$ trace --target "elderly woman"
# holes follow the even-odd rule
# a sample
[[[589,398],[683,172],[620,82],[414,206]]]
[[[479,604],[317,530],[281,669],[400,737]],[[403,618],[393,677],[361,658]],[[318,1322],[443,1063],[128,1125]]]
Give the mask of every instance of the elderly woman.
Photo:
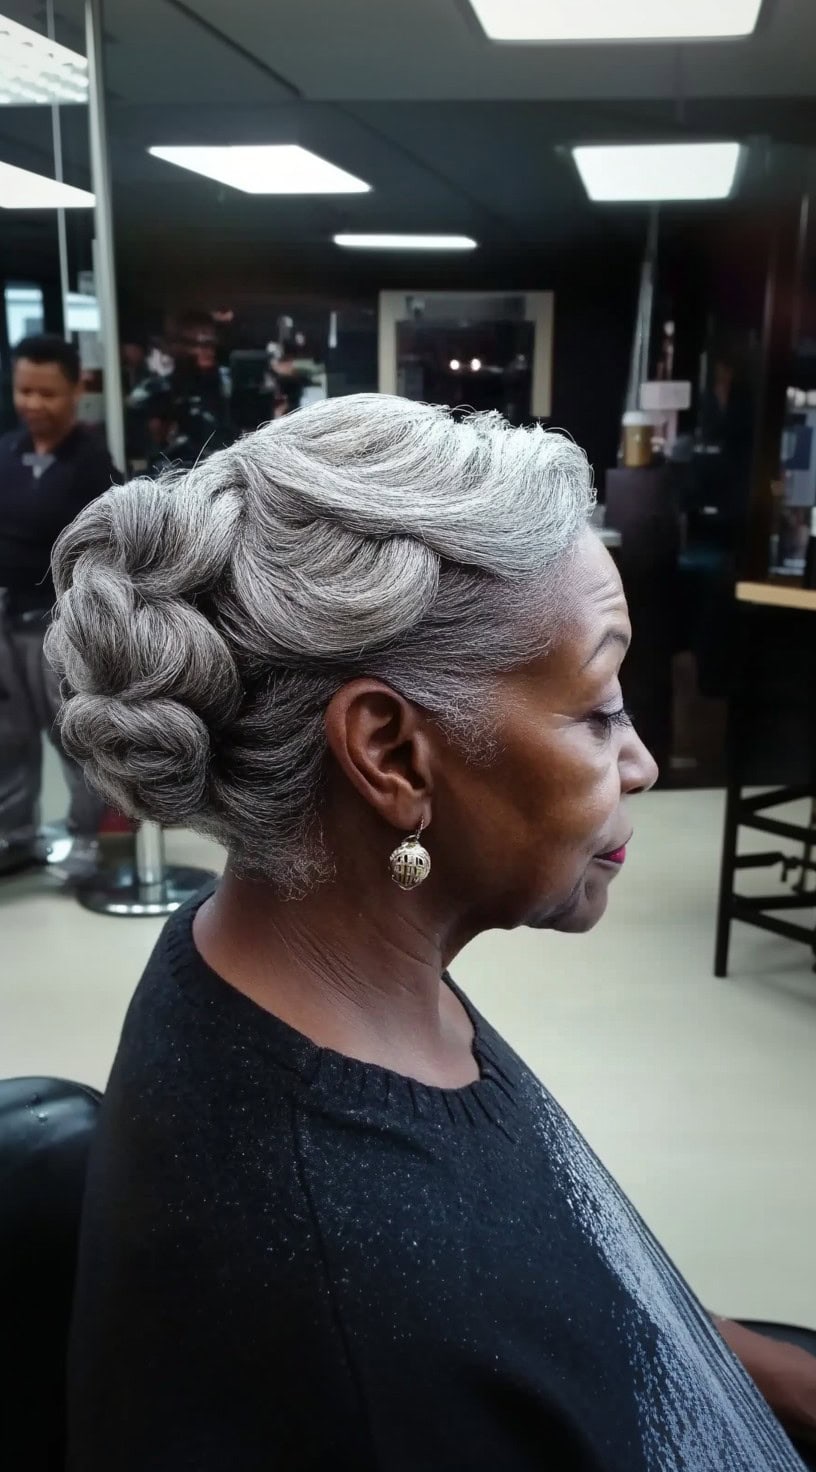
[[[785,1435],[719,1332],[554,1099],[455,986],[446,969],[465,944],[487,927],[585,930],[601,918],[632,833],[632,798],[653,783],[656,769],[622,709],[619,672],[630,632],[616,568],[586,526],[592,498],[586,459],[566,438],[385,397],[361,396],[327,402],[261,429],[179,479],[135,482],[94,502],[62,537],[53,563],[60,598],[50,651],[65,678],[63,741],[107,798],[131,814],[190,826],[221,839],[230,855],[224,880],[166,926],[130,1008],[106,1098],[89,1176],[71,1355],[71,1465],[78,1472],[301,1472],[334,1469],[440,1472],[684,1469],[753,1472],[799,1466]],[[790,1408],[808,1376],[793,1359],[775,1392]]]

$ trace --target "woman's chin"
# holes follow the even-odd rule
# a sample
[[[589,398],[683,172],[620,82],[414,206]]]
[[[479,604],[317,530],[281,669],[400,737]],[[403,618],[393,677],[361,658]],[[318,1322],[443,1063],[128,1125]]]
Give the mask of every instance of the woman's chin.
[[[563,907],[545,917],[530,922],[532,928],[550,929],[565,933],[579,934],[591,930],[602,918],[606,910],[608,901],[609,875],[588,871]]]

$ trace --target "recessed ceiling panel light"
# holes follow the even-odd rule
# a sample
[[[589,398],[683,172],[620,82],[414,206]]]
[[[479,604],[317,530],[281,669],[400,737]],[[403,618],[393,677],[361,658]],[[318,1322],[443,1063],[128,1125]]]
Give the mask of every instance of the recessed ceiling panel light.
[[[699,40],[746,36],[755,30],[762,0],[470,0],[486,35],[492,40],[508,42],[528,42],[668,40]]]
[[[469,237],[456,235],[343,233],[333,236],[335,244],[345,247],[366,249],[399,250],[462,251],[476,248],[477,242]]]
[[[87,102],[88,92],[87,62],[84,57],[50,40],[47,36],[0,15],[0,105],[18,105]]]
[[[298,145],[231,145],[225,146],[154,146],[148,150],[152,156],[251,194],[326,194],[367,192],[370,188],[368,184]]]
[[[94,195],[86,191],[5,163],[0,163],[0,207],[11,210],[69,208],[90,208],[95,204]]]
[[[601,202],[626,201],[654,202],[676,200],[709,200],[727,198],[733,189],[741,146],[735,142],[715,143],[675,143],[665,144],[578,146],[571,151],[590,200]]]

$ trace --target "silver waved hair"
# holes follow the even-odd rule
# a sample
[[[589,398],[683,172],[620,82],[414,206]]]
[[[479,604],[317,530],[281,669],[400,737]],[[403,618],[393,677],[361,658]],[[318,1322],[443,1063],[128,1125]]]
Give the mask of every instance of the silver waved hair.
[[[586,457],[566,436],[536,428],[512,428],[497,414],[473,414],[458,423],[446,409],[382,395],[363,394],[326,401],[271,423],[195,467],[111,489],[83,511],[55,545],[53,565],[58,601],[46,648],[63,681],[62,737],[93,783],[116,807],[133,816],[193,827],[225,843],[237,868],[271,880],[281,893],[300,894],[332,871],[318,816],[327,753],[323,712],[336,689],[356,675],[378,676],[423,708],[475,756],[489,743],[496,675],[540,654],[555,627],[572,549],[586,523],[594,499]]]

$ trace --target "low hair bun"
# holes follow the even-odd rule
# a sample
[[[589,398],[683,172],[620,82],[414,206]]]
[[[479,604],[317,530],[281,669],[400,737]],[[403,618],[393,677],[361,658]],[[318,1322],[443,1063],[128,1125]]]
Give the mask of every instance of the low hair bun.
[[[61,720],[62,740],[67,753],[86,766],[95,786],[115,807],[134,816],[171,824],[194,819],[206,802],[210,756],[210,737],[204,721],[186,706],[169,699],[125,700],[96,695],[75,694],[64,703]]]
[[[66,751],[83,765],[88,779],[113,805],[132,816],[172,824],[197,820],[209,804],[212,745],[236,715],[243,699],[243,687],[230,646],[204,610],[215,579],[222,577],[238,524],[235,499],[228,490],[219,498],[192,492],[188,480],[143,481],[110,491],[89,505],[58,541],[53,560],[58,599],[57,616],[47,636],[46,653],[63,680],[62,738]]]
[[[201,611],[192,604],[173,598],[149,600],[136,593],[119,570],[106,567],[83,568],[81,560],[77,565],[73,584],[60,600],[60,637],[54,660],[72,690],[93,695],[120,696],[130,702],[167,698],[187,705],[214,726],[220,726],[234,715],[242,694],[237,668],[225,641]]]

